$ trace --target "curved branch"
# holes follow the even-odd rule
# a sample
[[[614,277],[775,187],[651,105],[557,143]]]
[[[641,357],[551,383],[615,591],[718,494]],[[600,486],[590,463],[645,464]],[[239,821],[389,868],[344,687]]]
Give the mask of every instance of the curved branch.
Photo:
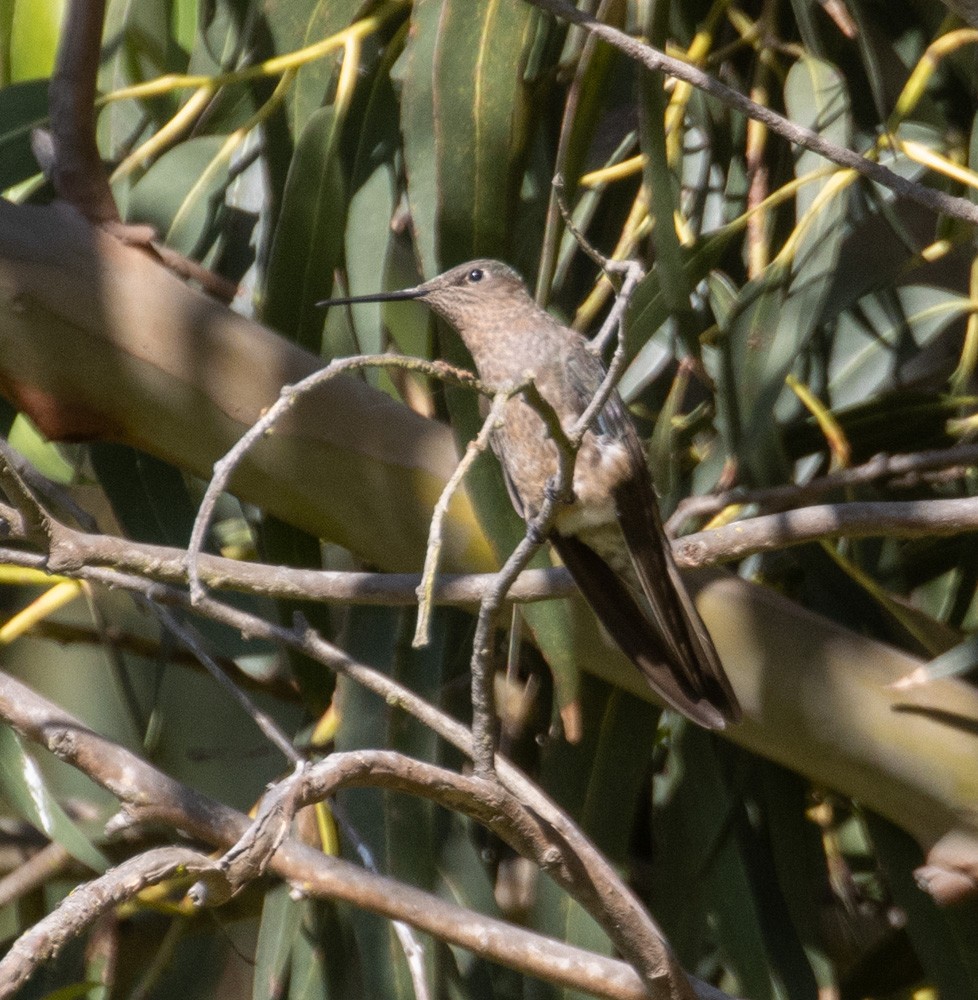
[[[167,847],[145,852],[111,869],[102,876],[78,887],[62,901],[60,905],[19,937],[0,961],[0,999],[14,996],[34,972],[100,916],[117,905],[131,899],[144,888],[178,875],[203,874],[216,868],[213,860],[189,848]]]
[[[630,966],[464,909],[423,891],[367,871],[292,840],[285,840],[270,860],[269,869],[309,895],[340,899],[390,918],[400,920],[492,960],[559,985],[585,990],[615,1000],[635,1000],[675,996],[668,986],[655,981],[650,994]],[[246,816],[175,781],[119,745],[98,734],[15,679],[0,673],[0,717],[28,739],[38,742],[112,792],[124,804],[125,822],[142,821],[166,824],[213,846],[228,849],[244,835],[252,823]],[[697,984],[696,991],[702,997],[723,996],[711,988]],[[0,983],[6,983],[9,967],[0,959]],[[221,875],[210,861],[207,868],[193,869],[212,873],[216,883]],[[140,870],[136,863],[127,873]]]
[[[337,359],[294,384],[285,385],[280,390],[278,399],[261,414],[222,457],[214,463],[212,475],[198,509],[186,555],[190,593],[195,601],[204,594],[198,564],[206,538],[206,533],[220,495],[229,488],[231,478],[253,447],[271,433],[284,416],[294,409],[299,399],[344,374],[368,368],[395,368],[422,373],[450,384],[470,386],[480,391],[484,390],[479,380],[469,373],[442,362],[397,355],[362,355]]]
[[[572,896],[581,897],[580,875],[573,857],[568,857],[567,845],[547,824],[495,781],[462,774],[388,750],[358,750],[333,754],[327,759],[300,769],[273,786],[263,797],[253,822],[244,837],[227,854],[221,864],[226,871],[231,890],[235,892],[263,872],[273,852],[285,838],[297,810],[332,797],[344,788],[377,787],[428,799],[450,811],[461,813],[476,821],[547,872]],[[585,906],[593,900],[581,899]]]

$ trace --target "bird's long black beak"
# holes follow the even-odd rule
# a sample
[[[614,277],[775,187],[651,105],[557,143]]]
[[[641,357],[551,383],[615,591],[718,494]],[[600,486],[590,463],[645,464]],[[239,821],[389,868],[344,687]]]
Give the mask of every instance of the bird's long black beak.
[[[415,299],[424,297],[429,290],[421,286],[416,287],[402,290],[347,297],[343,297],[323,300],[315,304],[319,307],[325,307],[362,303],[371,303]]]

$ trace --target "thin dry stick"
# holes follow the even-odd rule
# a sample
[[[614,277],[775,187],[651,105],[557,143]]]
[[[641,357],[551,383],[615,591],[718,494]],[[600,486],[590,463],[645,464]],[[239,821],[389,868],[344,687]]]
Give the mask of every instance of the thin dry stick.
[[[418,602],[418,611],[416,628],[412,643],[413,648],[428,646],[430,634],[430,621],[442,545],[444,519],[447,514],[451,499],[474,462],[489,446],[491,436],[501,423],[505,405],[513,396],[523,390],[521,386],[497,392],[494,397],[489,412],[476,438],[469,442],[462,458],[458,463],[442,492],[434,508],[430,524],[426,556],[421,579],[416,591]]]
[[[212,589],[238,590],[262,596],[301,600],[387,606],[401,606],[415,603],[420,574],[333,571],[302,569],[248,562],[207,554],[199,555],[200,578]],[[57,540],[48,554],[0,547],[3,561],[29,570],[72,576],[81,563],[111,566],[161,582],[180,584],[187,583],[187,550],[136,542],[114,536],[87,534],[52,521]],[[435,581],[433,599],[436,604],[475,608],[492,585],[495,573],[467,574],[441,574]],[[524,571],[507,597],[514,602],[529,602],[567,596],[575,590],[566,571],[554,567]],[[11,507],[0,502],[0,522],[8,542],[30,543],[23,515]]]
[[[210,672],[212,676],[255,722],[261,731],[292,761],[298,757],[291,743],[278,729],[267,714],[260,711],[242,691],[236,686],[208,653],[192,628],[181,623],[169,612],[149,602],[149,612],[158,618],[162,626],[176,636],[185,647]],[[56,548],[53,537],[56,532],[73,533],[48,515],[35,498],[14,466],[8,444],[0,439],[0,482],[8,493],[16,497],[28,538],[36,544],[43,538],[43,546],[50,551],[44,567],[52,570],[50,552]],[[77,560],[77,554],[73,552],[67,558]]]
[[[672,542],[676,564],[686,569],[719,564],[759,552],[775,550],[802,543],[845,536],[908,538],[960,534],[978,530],[978,501],[967,498],[940,498],[913,502],[885,501],[819,505],[741,520],[725,526],[687,535]],[[272,597],[393,607],[416,604],[419,574],[349,573],[305,570],[245,563],[208,555],[200,556],[201,576],[214,589],[236,590]],[[0,559],[4,564],[75,579],[87,579],[86,569],[108,565],[155,582],[178,584],[187,582],[186,551],[130,542],[124,539],[76,532],[55,522],[56,540],[48,554],[0,546]],[[507,602],[524,603],[568,596],[576,591],[572,580],[564,568],[524,569],[506,595]],[[497,573],[443,575],[436,580],[433,603],[474,608],[495,588]],[[7,525],[6,536],[11,542],[29,543],[20,514],[0,503],[0,521]]]
[[[166,629],[199,661],[218,684],[252,719],[268,740],[279,749],[290,763],[299,764],[303,759],[291,742],[268,715],[257,707],[205,649],[203,640],[192,627],[179,620],[177,616],[156,604],[152,610]]]
[[[432,377],[458,385],[467,385],[481,390],[481,383],[473,376],[441,362],[430,362],[422,359],[391,355],[366,355],[337,359],[293,385],[283,387],[277,400],[215,465],[213,475],[201,502],[191,535],[187,556],[188,577],[191,597],[195,601],[203,596],[204,590],[199,571],[199,561],[209,524],[220,495],[226,490],[234,471],[254,444],[271,431],[276,423],[300,396],[313,390],[341,373],[371,367],[397,367],[412,371],[419,371]]]
[[[815,506],[752,518],[720,528],[688,535],[678,541],[675,547],[677,561],[684,566],[702,565],[738,559],[763,551],[779,549],[812,541],[836,538],[900,537],[904,538],[948,536],[978,529],[978,498],[917,501],[867,502]]]
[[[415,647],[427,645],[431,610],[431,599],[440,556],[443,519],[453,494],[474,461],[488,447],[492,435],[502,420],[505,406],[519,387],[495,393],[488,415],[476,438],[468,444],[465,453],[452,474],[436,505],[431,524],[422,581],[417,593],[419,602],[416,632],[413,641]],[[471,660],[471,687],[473,744],[476,752],[474,761],[477,775],[488,776],[493,772],[495,754],[493,682],[490,652],[484,645],[477,628]],[[480,608],[481,617],[487,598],[483,598]]]
[[[542,507],[528,524],[524,536],[508,558],[480,603],[473,643],[472,665],[473,761],[476,774],[484,779],[493,776],[495,753],[494,725],[495,717],[492,683],[492,662],[493,642],[499,613],[510,587],[549,534],[560,505],[572,496],[573,476],[577,447],[567,436],[554,409],[540,394],[531,378],[519,389],[529,405],[533,407],[543,420],[547,434],[556,446],[558,466],[554,476],[548,484]]]
[[[467,776],[387,750],[361,750],[331,755],[328,759],[298,771],[271,788],[263,798],[251,826],[218,864],[229,882],[228,892],[235,892],[265,871],[274,850],[283,842],[297,810],[335,796],[340,790],[361,787],[376,787],[422,797],[477,821],[548,873],[563,888],[587,907],[592,901],[579,875],[577,859],[558,835],[497,782],[487,782],[475,776]],[[194,886],[189,894],[198,901],[211,893],[207,886]]]
[[[24,478],[18,470],[16,457],[6,440],[0,438],[0,485],[16,506],[23,534],[26,540],[44,549],[50,546],[52,520],[31,491]]]
[[[616,295],[615,301],[599,331],[592,338],[589,345],[592,352],[600,358],[612,337],[618,337],[618,345],[613,362],[623,366],[624,350],[623,337],[620,332],[624,316],[635,289],[646,274],[644,267],[635,259],[617,260],[606,257],[595,248],[574,222],[571,214],[563,199],[564,180],[559,174],[553,178],[552,185],[557,206],[568,230],[581,248],[602,270],[608,273],[618,273],[624,275],[622,286]],[[616,376],[607,389],[608,395],[618,380]],[[588,423],[582,415],[580,424]]]
[[[719,493],[687,498],[681,501],[667,523],[667,531],[675,534],[686,520],[695,517],[712,517],[732,505],[757,505],[769,511],[796,508],[834,490],[884,480],[900,480],[900,486],[915,486],[923,479],[925,473],[950,470],[959,476],[967,474],[978,462],[978,445],[969,443],[944,449],[935,449],[921,452],[889,455],[881,452],[862,465],[842,469],[813,479],[807,482],[752,489],[738,487]]]
[[[149,851],[123,863],[97,878],[74,889],[55,910],[40,920],[17,939],[0,962],[0,998],[13,997],[41,964],[54,956],[69,942],[104,913],[121,903],[131,899],[142,889],[178,875],[201,873],[214,868],[214,862],[198,852],[185,848],[167,847]]]
[[[392,920],[392,926],[402,949],[417,1000],[431,1000],[431,992],[428,981],[425,946],[412,926],[401,920]],[[334,817],[343,835],[349,840],[365,869],[376,874],[381,873],[369,847],[351,821],[340,803],[334,800],[330,807]]]
[[[616,347],[608,368],[608,377],[592,402],[597,411],[598,401],[602,407],[620,379],[625,363],[625,346],[624,323],[626,311],[636,288],[645,275],[645,271],[637,261],[607,261],[608,270],[625,272],[621,288],[616,294],[615,302],[601,328],[591,342],[591,349],[598,354],[603,354],[612,335],[617,337]],[[590,419],[586,410],[578,422],[583,426],[586,417],[589,425]]]
[[[563,183],[562,176],[571,146],[572,129],[584,88],[587,72],[597,46],[597,38],[593,35],[586,35],[575,66],[574,77],[569,87],[564,101],[559,135],[554,165],[556,173],[546,214],[543,237],[541,242],[540,265],[535,295],[538,304],[543,305],[549,296],[560,247],[560,233],[557,208],[561,217],[566,221],[569,215],[559,203]],[[598,18],[603,19],[612,0],[603,0],[597,11]]]
[[[907,180],[884,166],[853,151],[830,142],[817,133],[794,123],[766,107],[757,103],[693,66],[671,57],[611,26],[604,24],[563,0],[525,0],[530,4],[587,29],[647,68],[684,81],[761,123],[790,142],[808,149],[838,164],[852,169],[863,176],[935,211],[956,217],[973,224],[978,224],[978,206],[963,198],[951,196],[932,188]]]
[[[0,880],[0,907],[5,907],[31,893],[43,890],[44,885],[63,873],[75,863],[74,859],[60,843],[50,842],[30,856]]]
[[[281,643],[305,654],[379,695],[389,706],[402,708],[459,750],[473,757],[472,732],[391,678],[351,658],[301,623],[289,630],[207,597],[201,598],[193,605],[185,592],[103,567],[83,567],[79,572],[88,578],[107,586],[140,592],[154,600],[196,609],[201,614],[254,637]],[[564,839],[579,861],[581,876],[586,874],[594,902],[591,910],[620,950],[641,973],[645,982],[653,984],[664,974],[676,979],[675,965],[664,938],[644,908],[623,883],[613,868],[570,820],[537,786],[503,758],[496,758],[496,775],[506,788],[542,818]]]

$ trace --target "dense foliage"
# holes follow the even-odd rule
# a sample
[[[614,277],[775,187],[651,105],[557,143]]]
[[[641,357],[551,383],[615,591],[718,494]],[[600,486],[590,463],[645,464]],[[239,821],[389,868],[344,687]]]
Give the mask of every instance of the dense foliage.
[[[109,0],[100,77],[99,145],[123,219],[153,225],[167,245],[240,285],[236,307],[323,358],[390,350],[466,364],[458,343],[415,304],[369,305],[322,314],[320,299],[412,285],[464,260],[489,256],[513,263],[552,312],[585,331],[598,327],[613,290],[561,219],[553,177],[578,229],[605,256],[642,259],[649,270],[629,306],[623,392],[641,427],[666,511],[690,494],[786,484],[864,464],[872,455],[952,447],[971,434],[977,329],[971,228],[791,145],[711,95],[650,73],[621,53],[520,0]],[[687,969],[745,998],[976,996],[978,913],[969,905],[941,912],[911,880],[922,854],[907,832],[839,795],[814,761],[805,777],[688,725],[591,673],[579,674],[575,612],[564,603],[528,609],[528,635],[508,686],[501,746],[577,819],[648,905]],[[829,139],[938,190],[974,194],[976,34],[934,3],[626,1],[581,4]],[[89,980],[91,996],[391,997],[417,995],[398,928],[347,904],[298,899],[269,877],[224,908],[196,915],[159,896],[127,903],[40,971],[23,995],[39,996]],[[61,608],[44,608],[0,653],[5,667],[186,784],[246,810],[286,765],[146,611],[123,595],[58,583]],[[973,539],[969,537],[833,540],[749,556],[733,568],[860,634],[887,641],[925,660],[955,648],[954,672],[970,667],[976,576]],[[321,808],[314,840],[403,880],[598,952],[611,948],[593,919],[542,876],[532,880],[501,843],[423,799],[373,790],[344,792],[334,816]],[[252,696],[301,744],[340,750],[380,746],[459,768],[459,757],[423,726],[349,682],[339,686],[320,665],[208,624],[207,640],[246,675]],[[141,541],[185,547],[201,491],[199,479],[123,444],[52,446],[6,403],[2,422],[13,445],[111,529]],[[2,729],[0,791],[11,815],[51,833],[75,860],[0,909],[2,936],[10,941],[85,876],[127,851],[101,834],[113,800],[77,774],[45,757],[43,795],[33,785],[32,749]],[[378,667],[457,716],[466,717],[472,615],[439,609],[428,648],[411,649],[412,608],[302,606],[310,621],[357,659]],[[11,0],[0,6],[0,187],[12,201],[41,204],[53,196],[29,152],[29,128],[44,123],[61,6],[59,0]],[[226,496],[214,533],[223,551],[282,563],[349,568],[365,551],[329,545]],[[432,997],[545,997],[560,991],[427,939],[422,958]],[[369,384],[471,438],[480,424],[474,396],[415,375],[371,370]],[[969,497],[974,469],[836,489],[829,500]],[[468,478],[474,505],[499,554],[522,535],[491,459]],[[12,570],[1,593],[9,617],[38,597]],[[581,743],[562,740],[559,710],[577,702],[584,718]],[[249,595],[240,606],[287,621],[295,606]],[[402,499],[390,497],[391,522],[351,526],[383,541]]]

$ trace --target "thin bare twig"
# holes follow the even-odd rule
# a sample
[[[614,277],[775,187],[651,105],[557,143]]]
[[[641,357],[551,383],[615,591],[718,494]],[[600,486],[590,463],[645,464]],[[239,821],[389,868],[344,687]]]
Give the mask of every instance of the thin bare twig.
[[[301,763],[302,757],[290,741],[266,712],[260,710],[221,667],[206,649],[202,638],[194,628],[183,622],[171,612],[157,605],[152,609],[159,621],[205,668],[211,676],[232,700],[236,702],[255,723],[268,740],[277,747],[290,763],[297,765]]]
[[[553,827],[573,850],[595,893],[592,912],[625,955],[641,970],[646,981],[653,982],[673,968],[673,960],[656,925],[605,858],[600,854],[566,815],[543,792],[505,759],[496,757],[495,774],[505,787]],[[283,644],[303,653],[379,695],[388,706],[402,708],[462,752],[472,757],[474,752],[471,731],[389,677],[357,661],[307,627],[284,628],[205,596],[192,605],[201,614],[252,636]],[[109,586],[138,590],[150,598],[191,608],[190,598],[184,592],[103,568],[86,568],[85,572],[95,580]]]
[[[59,843],[52,841],[33,854],[0,880],[0,907],[4,907],[28,894],[39,890],[48,882],[73,864],[74,860],[67,850]]]
[[[425,956],[425,946],[412,927],[404,921],[392,920],[392,926],[403,951],[417,1000],[430,1000],[431,994],[428,979]],[[347,815],[342,805],[334,799],[330,807],[337,824],[343,836],[349,841],[364,867],[371,872],[379,874],[379,868],[369,847]]]
[[[312,570],[243,561],[201,553],[198,564],[201,578],[210,589],[241,591],[267,597],[330,603],[350,603],[380,606],[402,606],[416,603],[421,574]],[[81,564],[112,566],[162,583],[187,584],[187,550],[136,542],[114,536],[86,534],[59,524],[49,554],[2,548],[3,558],[15,565],[68,576]],[[432,597],[435,604],[475,608],[493,583],[495,573],[441,574],[436,578]],[[558,568],[543,568],[524,571],[507,596],[513,602],[531,602],[566,596],[575,591],[568,573]],[[30,542],[22,516],[9,506],[0,503],[0,535],[10,542]]]
[[[221,493],[225,491],[235,470],[250,449],[265,435],[272,431],[276,422],[293,406],[299,397],[313,390],[341,373],[371,367],[395,367],[421,372],[431,377],[457,385],[467,385],[483,391],[481,384],[474,376],[441,362],[431,362],[421,359],[395,355],[365,355],[338,359],[293,385],[283,387],[278,398],[261,417],[214,466],[214,473],[199,507],[187,552],[187,567],[191,598],[196,600],[203,596],[204,590],[200,575],[199,564],[208,526]]]
[[[473,761],[475,773],[483,779],[495,774],[495,745],[494,732],[495,716],[492,683],[493,640],[500,611],[509,588],[541,545],[556,514],[559,493],[556,487],[548,492],[538,514],[529,522],[526,533],[495,576],[492,584],[480,603],[473,643],[472,663],[473,685]],[[477,677],[481,679],[479,683],[474,682]]]
[[[562,174],[558,171],[553,178],[551,185],[552,189],[552,197],[555,202],[566,228],[581,250],[602,270],[607,270],[608,259],[595,248],[575,223],[570,210],[565,201],[563,196],[565,184]],[[590,35],[588,42],[594,42],[594,37]]]
[[[22,517],[26,539],[42,548],[42,568],[52,570],[59,560],[76,565],[79,557],[73,543],[79,537],[85,537],[60,524],[43,509],[15,468],[7,442],[0,440],[0,482],[8,493],[15,495]],[[275,725],[267,714],[258,709],[247,695],[235,685],[204,647],[203,643],[191,627],[179,621],[174,615],[149,601],[148,611],[158,619],[162,627],[170,631],[253,720],[270,741],[280,749],[290,761],[298,760],[299,756],[290,742]],[[56,542],[55,534],[61,534]]]
[[[488,777],[493,774],[495,754],[495,719],[491,652],[497,612],[506,586],[500,583],[502,572],[497,577],[481,601],[471,660],[472,726],[475,770],[479,776]],[[451,497],[476,458],[488,448],[492,436],[502,421],[505,407],[515,394],[536,389],[532,384],[525,386],[515,386],[495,393],[486,419],[476,438],[469,442],[463,457],[457,465],[436,506],[431,523],[422,582],[417,593],[419,601],[417,626],[413,646],[427,645],[433,587],[441,546],[441,526]]]
[[[834,490],[886,480],[900,480],[898,485],[909,487],[920,484],[926,472],[956,470],[963,475],[978,463],[978,445],[969,443],[948,448],[905,454],[877,454],[864,464],[839,470],[803,483],[753,489],[738,487],[718,493],[686,498],[680,502],[665,527],[670,534],[677,534],[685,521],[695,517],[712,517],[732,505],[756,505],[769,512],[800,507]]]
[[[938,534],[946,536],[978,530],[978,501],[968,498],[940,498],[932,500],[859,502],[815,506],[746,519],[673,540],[673,555],[680,568],[697,568],[739,559],[746,555],[834,537],[921,537]],[[200,564],[208,586],[283,598],[388,606],[414,605],[420,574],[348,573],[305,570],[245,563],[202,554]],[[57,524],[50,554],[0,546],[0,560],[11,565],[82,579],[92,578],[86,569],[109,565],[152,581],[179,584],[186,581],[186,551],[78,532]],[[576,589],[567,571],[561,568],[522,570],[505,597],[515,604],[571,595]],[[497,573],[445,575],[437,580],[432,598],[436,604],[475,607],[494,589]],[[14,509],[0,505],[0,522],[9,541],[29,542],[23,520]]]
[[[53,911],[35,924],[17,939],[0,962],[0,999],[14,996],[38,967],[58,953],[69,941],[94,922],[97,917],[121,903],[131,899],[142,889],[178,875],[200,873],[214,869],[214,862],[198,852],[183,847],[166,847],[145,852],[111,869],[103,875],[78,887]]]
[[[685,566],[704,565],[744,558],[755,553],[831,538],[900,537],[904,538],[947,536],[978,529],[978,498],[896,502],[857,502],[846,504],[815,506],[752,518],[722,527],[685,536],[676,543],[674,549],[678,563]]]
[[[50,548],[51,532],[51,519],[34,495],[19,470],[17,458],[6,440],[0,439],[0,486],[15,506],[19,515],[20,527],[26,540],[44,549]]]
[[[544,424],[546,433],[553,442],[557,453],[557,469],[547,487],[541,508],[528,523],[524,536],[504,563],[480,604],[473,644],[472,663],[473,761],[476,774],[484,779],[490,777],[494,772],[495,749],[494,728],[495,716],[491,678],[492,666],[493,640],[499,613],[510,587],[549,534],[560,505],[573,496],[573,476],[577,450],[580,442],[574,443],[565,432],[556,411],[541,395],[532,379],[519,388],[525,400],[537,412]]]
[[[635,289],[646,274],[644,267],[635,259],[617,260],[606,257],[593,247],[584,234],[576,226],[562,196],[564,180],[559,175],[554,177],[552,184],[557,205],[567,228],[582,249],[607,275],[613,273],[624,275],[621,288],[616,292],[615,301],[600,329],[591,339],[589,349],[597,356],[602,356],[612,338],[617,338],[617,346],[610,365],[607,379],[592,401],[594,412],[599,412],[620,379],[625,360],[623,324],[625,314]],[[586,410],[577,423],[578,428],[588,428],[593,418]]]
[[[650,985],[665,975],[675,996],[687,996],[685,983],[652,920],[603,858],[569,819],[541,791],[502,759],[495,761],[497,775],[504,786],[546,820],[573,851],[580,872],[588,877],[582,891],[591,895],[591,911],[626,956],[636,965]],[[154,603],[170,603],[190,608],[251,636],[285,644],[307,654],[380,695],[388,705],[403,708],[471,757],[475,751],[472,733],[408,690],[380,673],[358,663],[300,622],[293,629],[285,629],[204,596],[194,602],[185,592],[111,569],[75,563],[75,576],[111,587],[129,590]],[[540,542],[539,526],[532,525],[514,558],[519,558]],[[563,439],[561,470],[565,479],[573,468],[566,456],[567,442]],[[130,805],[129,812],[138,818],[144,799]],[[549,499],[551,506],[563,495],[559,489],[551,489]],[[501,591],[508,579],[504,575],[494,584]],[[102,778],[103,784],[113,789],[112,781]]]
[[[553,183],[547,210],[540,254],[540,265],[535,293],[538,304],[544,305],[549,297],[560,246],[559,220],[569,218],[559,202],[563,174],[570,149],[574,122],[584,88],[588,70],[591,64],[597,44],[597,38],[591,34],[586,34],[575,68],[574,77],[570,84],[564,101],[557,147],[554,160],[555,180],[561,178],[561,184]],[[603,19],[612,0],[603,0],[597,10],[597,18]]]
[[[876,162],[827,140],[816,132],[798,125],[722,83],[696,67],[669,56],[576,8],[564,0],[525,0],[530,4],[590,31],[647,68],[684,81],[761,123],[793,144],[810,150],[936,212],[943,213],[978,225],[978,206],[966,199],[947,195],[943,192],[909,180]]]
[[[429,641],[431,612],[442,544],[444,519],[447,514],[451,499],[477,457],[486,451],[489,446],[491,436],[501,423],[504,408],[507,402],[524,387],[520,386],[496,393],[482,427],[476,437],[470,442],[443,490],[433,510],[425,559],[421,580],[416,590],[418,609],[416,629],[412,644],[414,648],[426,647]]]
[[[620,379],[619,369],[624,366],[624,337],[620,332],[628,306],[638,284],[645,276],[645,272],[640,263],[634,260],[617,261],[607,260],[605,265],[606,270],[624,272],[624,277],[621,288],[616,294],[616,299],[601,328],[591,341],[591,348],[595,353],[602,354],[613,336],[619,337],[615,353],[609,366],[609,374],[613,376],[612,389]]]

